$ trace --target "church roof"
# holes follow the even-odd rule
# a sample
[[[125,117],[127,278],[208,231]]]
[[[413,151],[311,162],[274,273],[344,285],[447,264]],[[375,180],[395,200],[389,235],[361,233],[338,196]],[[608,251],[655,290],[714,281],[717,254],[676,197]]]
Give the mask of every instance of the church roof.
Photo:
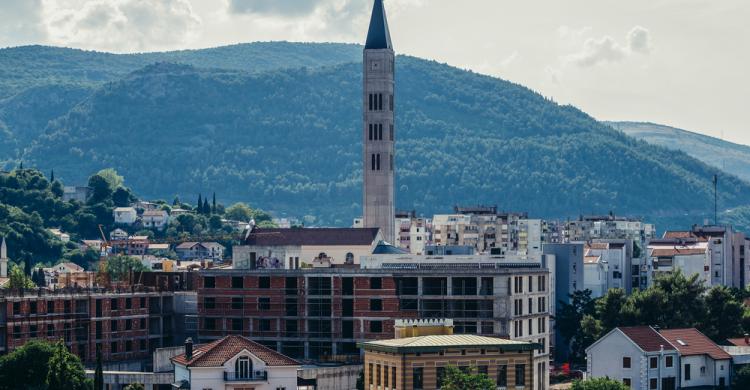
[[[383,0],[375,0],[370,23],[365,49],[393,49],[391,39],[383,2]]]

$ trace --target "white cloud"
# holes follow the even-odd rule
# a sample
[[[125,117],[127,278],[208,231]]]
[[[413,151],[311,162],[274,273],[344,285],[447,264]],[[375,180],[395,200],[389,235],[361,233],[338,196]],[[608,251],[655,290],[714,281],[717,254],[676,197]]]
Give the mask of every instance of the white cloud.
[[[228,10],[230,13],[249,14],[264,14],[269,15],[292,16],[308,15],[313,12],[318,5],[325,0],[228,0]]]
[[[46,37],[46,31],[43,26],[41,14],[42,8],[42,0],[7,1],[3,0],[0,3],[0,45],[18,45],[38,43],[44,41]]]
[[[80,0],[64,1],[44,0],[44,16],[49,42],[54,44],[79,47],[89,49],[123,52],[157,50],[165,50],[179,48],[191,38],[200,24],[200,19],[193,12],[189,0]]]
[[[650,52],[651,48],[651,40],[649,31],[643,27],[639,26],[635,26],[629,32],[626,37],[627,41],[625,45],[618,43],[615,39],[610,36],[605,36],[598,38],[587,38],[583,44],[583,48],[578,52],[564,57],[564,63],[572,63],[581,67],[589,67],[608,62],[614,63],[622,61],[635,53],[642,54],[646,54]]]

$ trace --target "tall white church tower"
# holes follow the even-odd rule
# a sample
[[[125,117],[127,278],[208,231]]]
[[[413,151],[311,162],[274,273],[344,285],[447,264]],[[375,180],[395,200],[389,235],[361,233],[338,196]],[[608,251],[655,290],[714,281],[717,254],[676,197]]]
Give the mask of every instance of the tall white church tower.
[[[383,0],[375,0],[365,47],[363,62],[364,71],[363,112],[363,183],[364,227],[379,227],[385,240],[391,243],[395,242],[394,162],[394,145],[395,141],[394,114],[395,58],[390,35]]]
[[[8,278],[8,267],[7,248],[6,241],[4,236],[0,245],[0,277],[4,278]]]

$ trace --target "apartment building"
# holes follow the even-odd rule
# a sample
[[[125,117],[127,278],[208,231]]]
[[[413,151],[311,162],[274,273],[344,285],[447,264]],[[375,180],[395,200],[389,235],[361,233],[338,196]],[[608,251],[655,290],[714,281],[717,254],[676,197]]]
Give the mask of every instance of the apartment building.
[[[409,211],[407,212],[397,212],[395,220],[396,222],[396,242],[393,244],[406,251],[413,254],[423,254],[427,245],[431,242],[432,220],[428,218],[417,217],[415,211]]]
[[[95,360],[97,347],[101,349],[103,360],[109,362],[147,361],[155,349],[164,346],[171,346],[174,340],[173,336],[174,318],[173,302],[174,292],[129,291],[123,292],[105,291],[101,289],[69,289],[52,291],[40,290],[23,294],[12,291],[4,291],[0,298],[0,353],[7,353],[34,339],[54,341],[63,339],[68,347],[84,361],[90,363]]]
[[[229,334],[243,335],[293,358],[316,361],[360,362],[360,353],[357,343],[393,337],[395,319],[438,318],[452,318],[456,334],[475,334],[539,343],[542,347],[534,353],[534,362],[546,366],[549,357],[549,305],[553,296],[549,284],[549,270],[538,261],[498,256],[442,256],[436,257],[401,254],[363,256],[360,266],[334,266],[327,268],[289,269],[206,269],[199,272],[198,293],[199,331],[201,342],[217,339]]]

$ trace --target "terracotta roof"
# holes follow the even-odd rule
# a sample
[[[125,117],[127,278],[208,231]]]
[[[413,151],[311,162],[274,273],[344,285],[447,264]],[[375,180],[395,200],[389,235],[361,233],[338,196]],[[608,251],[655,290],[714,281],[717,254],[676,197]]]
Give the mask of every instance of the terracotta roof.
[[[246,350],[253,355],[264,362],[269,366],[298,366],[302,364],[293,359],[271,349],[242,336],[231,335],[210,343],[196,346],[193,351],[193,356],[191,360],[186,360],[184,353],[176,356],[171,359],[174,363],[184,366],[193,367],[219,367],[244,350]]]
[[[82,271],[85,269],[84,268],[74,263],[70,262],[63,262],[56,265],[57,266],[63,266],[72,270],[77,271]]]
[[[679,351],[681,356],[707,355],[716,360],[731,359],[730,355],[712,341],[706,336],[694,328],[688,328],[684,329],[667,329],[660,331],[661,335],[669,341]]]
[[[591,244],[587,244],[587,247],[591,249],[607,249],[609,248],[609,244],[607,243],[589,243]]]
[[[670,257],[675,256],[698,255],[705,254],[707,249],[701,248],[660,248],[658,249],[653,249],[651,256],[654,257]]]
[[[279,228],[269,229],[255,228],[247,237],[245,241],[245,245],[266,245],[270,246],[285,245],[371,245],[376,239],[378,232],[378,228],[295,228],[283,229]]]
[[[750,346],[750,342],[746,342],[746,340],[743,336],[743,338],[733,338],[727,339],[727,342],[735,346]]]
[[[692,232],[688,231],[666,231],[663,236],[663,238],[695,238],[695,236]]]
[[[648,326],[637,326],[635,327],[619,327],[618,329],[622,332],[643,350],[647,352],[655,352],[660,350],[663,345],[664,350],[675,350],[675,348],[663,337],[655,330]]]

